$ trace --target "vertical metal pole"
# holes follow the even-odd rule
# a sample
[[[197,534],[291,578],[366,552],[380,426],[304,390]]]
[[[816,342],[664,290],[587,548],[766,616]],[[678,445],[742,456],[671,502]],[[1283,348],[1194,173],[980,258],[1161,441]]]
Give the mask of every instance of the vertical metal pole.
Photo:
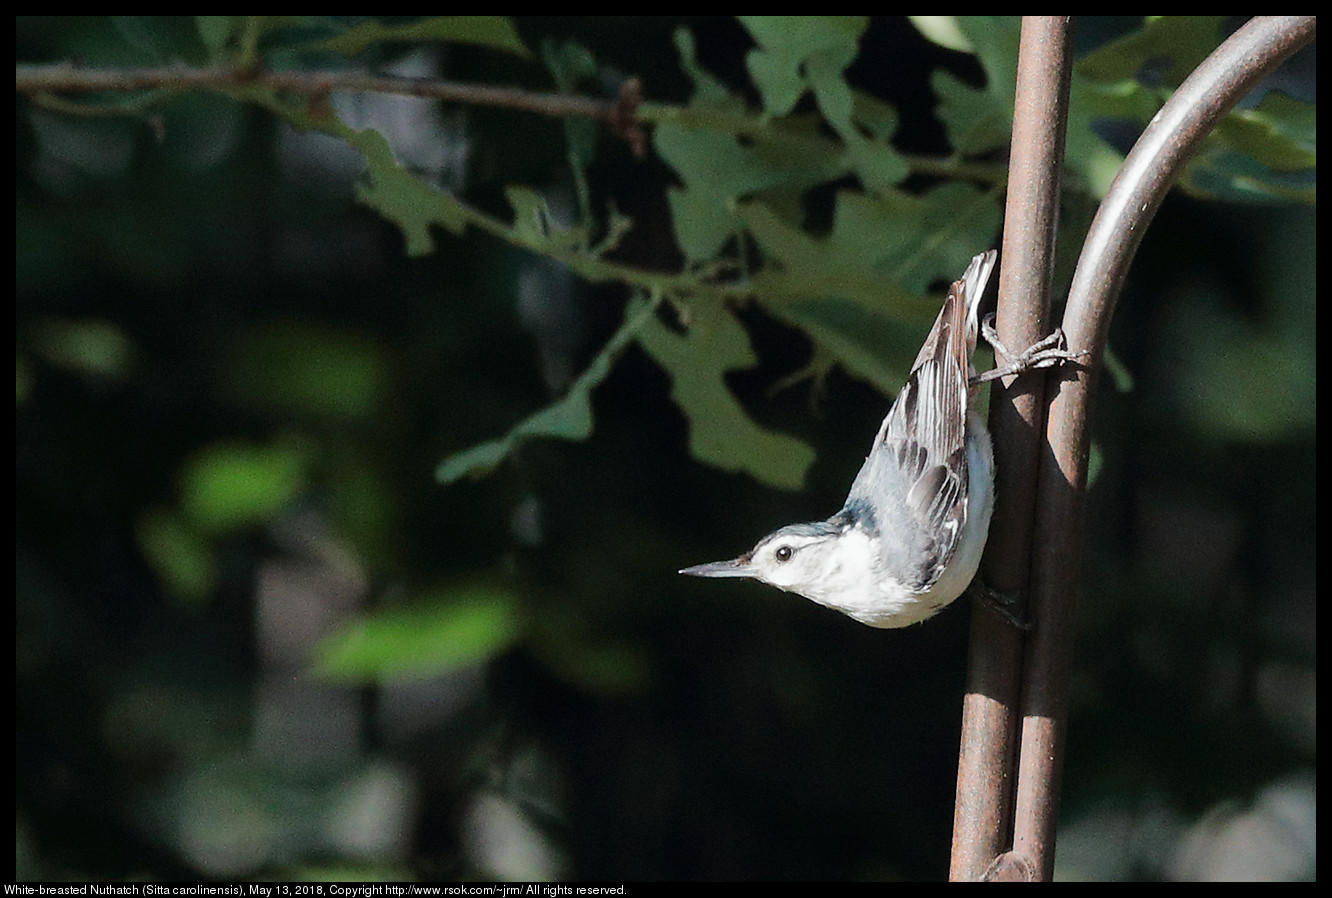
[[[1050,286],[1060,194],[1069,91],[1072,25],[1068,16],[1024,17],[1021,28],[997,322],[1001,341],[1013,348],[1027,347],[1049,332]],[[1009,846],[1012,832],[1011,815],[1023,633],[985,608],[977,607],[972,613],[967,695],[964,702],[950,880],[978,881]],[[1037,475],[1044,430],[1044,377],[1030,375],[993,391],[989,420],[996,453],[996,507],[985,558],[984,579],[988,586],[1009,595],[1024,595],[1028,586]]]

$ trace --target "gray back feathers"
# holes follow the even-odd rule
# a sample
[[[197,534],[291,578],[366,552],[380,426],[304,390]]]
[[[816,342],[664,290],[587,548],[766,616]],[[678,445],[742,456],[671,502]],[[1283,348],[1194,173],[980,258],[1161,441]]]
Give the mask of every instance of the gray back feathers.
[[[908,379],[880,429],[866,461],[853,484],[846,502],[847,509],[873,509],[876,530],[883,541],[881,556],[885,573],[909,589],[923,592],[937,580],[952,557],[967,514],[968,477],[966,439],[970,373],[977,328],[977,306],[994,265],[995,253],[977,255],[961,280],[952,287]],[[912,559],[911,570],[887,569],[903,559]]]

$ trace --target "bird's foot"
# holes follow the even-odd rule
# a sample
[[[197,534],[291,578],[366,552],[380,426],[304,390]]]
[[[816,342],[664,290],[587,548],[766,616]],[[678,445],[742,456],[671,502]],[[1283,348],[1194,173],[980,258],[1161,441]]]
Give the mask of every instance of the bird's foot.
[[[1024,613],[1020,596],[999,591],[989,586],[976,577],[966,590],[973,598],[1005,622],[1017,629],[1028,632],[1034,629],[1033,621]]]
[[[1054,332],[1018,353],[1012,352],[1001,342],[993,325],[994,315],[988,315],[981,324],[982,335],[994,350],[997,358],[1001,358],[1005,363],[972,378],[974,383],[982,383],[1012,375],[1020,375],[1031,371],[1071,363],[1076,364],[1091,354],[1088,350],[1072,351],[1067,348],[1065,334],[1057,327]]]

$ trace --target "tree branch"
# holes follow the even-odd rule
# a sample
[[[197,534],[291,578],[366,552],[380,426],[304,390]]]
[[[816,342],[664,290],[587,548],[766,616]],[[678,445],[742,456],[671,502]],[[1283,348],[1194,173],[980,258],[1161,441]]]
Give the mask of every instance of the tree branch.
[[[523,111],[551,117],[580,116],[605,122],[611,131],[628,142],[639,156],[645,145],[637,110],[642,102],[641,85],[637,79],[626,79],[616,99],[602,100],[575,95],[532,92],[523,89],[438,80],[375,75],[354,71],[308,72],[174,66],[143,69],[89,69],[65,63],[42,65],[16,64],[16,93],[35,95],[80,92],[124,92],[144,90],[180,91],[202,89],[226,91],[257,86],[319,98],[338,91],[410,96]]]

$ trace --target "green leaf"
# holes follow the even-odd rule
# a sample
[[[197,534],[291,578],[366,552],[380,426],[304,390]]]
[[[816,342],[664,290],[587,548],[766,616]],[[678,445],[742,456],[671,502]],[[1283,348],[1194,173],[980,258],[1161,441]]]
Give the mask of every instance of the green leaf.
[[[595,76],[597,72],[597,64],[595,58],[587,48],[573,41],[565,41],[558,44],[548,38],[542,41],[541,54],[542,60],[550,72],[557,87],[564,92],[573,92],[580,83]]]
[[[1108,122],[1143,129],[1181,82],[1216,48],[1223,36],[1221,16],[1166,16],[1146,18],[1141,28],[1093,51],[1075,64],[1068,137],[1068,157],[1094,191],[1101,195],[1122,159],[1122,153],[1102,142],[1098,134]],[[1185,190],[1198,195],[1232,200],[1275,199],[1316,202],[1316,108],[1270,92],[1256,108],[1232,110],[1220,123],[1188,165],[1180,184]]]
[[[658,155],[675,169],[685,183],[685,187],[669,189],[668,196],[677,243],[691,263],[712,259],[720,250],[723,243],[738,227],[731,204],[734,198],[780,180],[780,172],[769,172],[729,135],[664,122],[655,129],[653,139]]]
[[[119,36],[145,59],[160,64],[164,64],[170,61],[173,54],[173,41],[168,17],[156,16],[111,16],[110,18]]]
[[[269,520],[296,499],[304,489],[308,464],[307,453],[299,447],[290,445],[256,446],[233,444],[214,444],[198,452],[184,464],[180,477],[180,504],[186,519],[204,533],[221,533]]]
[[[998,192],[983,192],[967,184],[948,183],[917,197],[894,191],[872,196],[846,191],[839,193],[833,232],[821,239],[788,224],[761,203],[741,203],[737,212],[773,263],[754,276],[755,293],[766,303],[781,297],[838,296],[915,321],[921,307],[919,299],[933,282],[954,280],[977,250],[992,245],[1000,220]]]
[[[764,107],[771,115],[782,116],[789,114],[806,89],[812,89],[827,123],[850,145],[863,140],[852,124],[852,93],[843,76],[844,69],[855,59],[868,19],[862,16],[740,16],[740,20],[755,38],[760,48],[749,53],[745,59],[751,75],[764,98]]]
[[[895,128],[896,114],[888,105],[856,95],[845,82],[844,70],[854,58],[865,23],[864,17],[750,17],[742,19],[761,47],[749,56],[751,72],[764,95],[767,112],[783,118],[736,120],[736,131],[728,132],[726,119],[684,115],[660,122],[653,135],[657,154],[675,169],[685,186],[668,191],[678,245],[692,264],[711,262],[740,228],[733,208],[737,202],[762,195],[766,205],[794,223],[803,217],[804,192],[852,172],[872,191],[890,190],[909,174],[908,165],[886,141]],[[684,67],[698,87],[691,110],[709,106],[734,109],[734,98],[697,65],[688,33],[676,35]],[[823,116],[786,116],[805,89],[813,89]],[[828,138],[828,125],[842,140]]]
[[[733,207],[725,198],[709,191],[684,188],[668,188],[667,199],[677,244],[689,262],[702,262],[713,259],[722,250],[724,243],[739,231],[740,226]]]
[[[1261,117],[1272,134],[1288,140],[1298,148],[1310,154],[1316,154],[1317,138],[1317,124],[1316,105],[1298,100],[1272,90],[1265,95],[1255,110],[1244,110],[1244,116]],[[1307,164],[1314,164],[1315,155]]]
[[[837,46],[811,55],[805,62],[806,73],[821,111],[828,122],[845,142],[861,139],[852,122],[853,95],[843,73],[855,58],[857,48],[854,42],[846,46]]]
[[[848,155],[851,167],[856,173],[867,190],[877,193],[887,192],[899,184],[909,176],[910,170],[907,161],[887,144],[877,143],[862,139],[849,140]]]
[[[238,340],[227,382],[228,388],[241,404],[272,413],[333,420],[353,420],[369,418],[379,409],[388,382],[388,365],[383,348],[367,335],[336,329],[309,320],[274,320],[257,325]]]
[[[461,234],[469,222],[469,210],[452,195],[435,190],[398,164],[385,137],[373,129],[357,130],[344,123],[326,106],[312,108],[307,105],[286,102],[270,89],[243,87],[230,92],[239,99],[258,104],[282,117],[296,128],[321,131],[336,137],[363,154],[367,165],[363,181],[355,186],[358,200],[398,226],[403,234],[408,256],[426,256],[435,249],[430,227],[438,224],[453,234]]]
[[[556,676],[582,691],[601,696],[625,697],[640,693],[652,683],[654,671],[651,659],[643,648],[634,643],[580,628],[573,618],[536,628],[528,642],[531,653]]]
[[[811,56],[830,51],[854,57],[869,19],[865,16],[737,16],[739,20],[764,50],[784,59],[793,60],[792,65],[798,65]]]
[[[403,231],[408,256],[424,256],[433,252],[434,242],[429,231],[431,225],[441,225],[454,234],[461,234],[467,225],[467,213],[453,196],[435,190],[398,165],[385,138],[374,130],[348,131],[347,138],[351,145],[365,154],[367,165],[366,180],[357,185],[356,192],[359,201],[396,224]]]
[[[208,51],[209,59],[214,62],[219,62],[224,59],[226,47],[235,27],[235,19],[231,16],[209,16],[201,15],[194,17],[196,29],[202,43]]]
[[[1102,196],[1122,162],[1125,148],[1109,146],[1100,136],[1110,124],[1145,127],[1173,90],[1219,43],[1220,18],[1212,16],[1188,16],[1184,17],[1146,17],[1141,28],[1105,44],[1075,62],[1071,91],[1066,155],[1074,173],[1080,173],[1095,196]]]
[[[754,83],[759,87],[765,110],[771,114],[784,116],[791,112],[807,88],[804,78],[800,74],[799,61],[760,50],[751,50],[746,57],[746,66]]]
[[[169,592],[183,601],[194,604],[204,601],[213,591],[217,576],[215,559],[210,543],[176,513],[162,508],[155,508],[144,512],[136,523],[135,536],[143,556]]]
[[[932,87],[939,100],[936,115],[946,127],[950,142],[960,154],[972,156],[1007,147],[1011,125],[1019,20],[1016,16],[973,16],[969,17],[911,17],[917,28],[928,38],[951,49],[975,53],[987,76],[987,86],[981,89],[972,88],[946,72],[936,70],[931,79]]]
[[[1192,193],[1220,199],[1241,200],[1282,200],[1315,203],[1317,180],[1316,157],[1316,107],[1292,99],[1278,93],[1268,93],[1256,108],[1232,111],[1217,127],[1187,168],[1181,186]]]
[[[797,209],[803,191],[846,173],[848,161],[842,147],[818,134],[810,124],[791,120],[770,124],[741,144],[734,136],[706,129],[665,122],[653,132],[657,153],[674,168],[686,186],[668,192],[677,242],[692,263],[711,260],[740,225],[733,206],[737,200],[760,193]]]
[[[832,230],[827,239],[828,247],[822,255],[834,255],[833,265],[843,271],[852,266],[889,275],[896,281],[912,275],[911,262],[928,236],[923,228],[928,205],[924,198],[898,191],[868,195],[857,191],[843,190],[837,194]]]
[[[692,34],[687,28],[677,28],[673,35],[673,41],[679,54],[681,68],[694,84],[694,92],[689,105],[696,110],[706,110],[718,112],[745,113],[744,101],[730,92],[726,86],[698,63]]]
[[[894,107],[863,91],[854,91],[852,115],[855,122],[875,139],[886,143],[895,135],[899,120],[899,115]]]
[[[577,228],[561,228],[551,212],[544,196],[528,188],[512,185],[505,188],[505,194],[514,212],[514,233],[523,244],[544,254],[557,256],[581,248],[584,242],[584,234]]]
[[[1104,45],[1077,61],[1075,68],[1078,77],[1100,84],[1129,83],[1143,90],[1167,92],[1180,84],[1221,43],[1223,16],[1147,16],[1141,28]]]
[[[1237,110],[1219,123],[1215,135],[1231,149],[1251,158],[1260,165],[1280,171],[1294,171],[1316,167],[1316,107],[1292,99],[1277,93],[1269,93],[1255,109]]]
[[[500,16],[439,16],[404,25],[387,25],[377,22],[365,22],[338,36],[322,42],[324,48],[350,56],[360,53],[372,44],[383,42],[423,42],[460,43],[487,47],[525,58],[532,58],[532,54],[521,40],[508,17]]]
[[[481,444],[446,458],[436,469],[435,476],[438,483],[448,484],[467,476],[473,476],[490,471],[529,438],[555,438],[573,441],[585,439],[592,434],[593,424],[591,393],[605,378],[619,354],[633,338],[637,330],[650,320],[653,312],[653,303],[642,303],[627,310],[626,321],[560,401],[536,413],[514,427],[502,438]]]
[[[817,94],[847,90],[840,74],[856,56],[859,40],[867,24],[867,18],[862,16],[740,16],[739,19],[759,44],[759,48],[746,55],[746,64],[755,83],[764,99],[764,108],[772,115],[783,116],[789,114],[806,89],[813,88]],[[828,108],[828,96],[822,94],[818,99],[825,113],[838,131],[850,118]],[[846,104],[849,113],[849,94]]]
[[[863,110],[866,104],[862,101],[858,104],[855,95],[844,78],[844,70],[854,59],[855,44],[845,47],[835,47],[810,56],[806,62],[807,75],[825,119],[845,142],[850,168],[857,174],[868,191],[879,192],[890,190],[909,175],[909,168],[905,160],[887,142],[876,142],[865,137],[857,127],[856,116],[857,107]]]
[[[238,16],[237,36],[238,52],[234,63],[244,71],[261,63],[260,45],[270,33],[288,29],[302,33],[311,27],[312,17],[272,15]],[[275,68],[290,66],[293,61],[290,56],[295,48],[287,46],[278,46],[270,49],[264,62]]]
[[[799,489],[815,454],[807,445],[791,437],[769,431],[751,420],[725,385],[724,372],[751,367],[755,361],[746,333],[730,312],[715,304],[698,303],[690,309],[687,334],[677,334],[654,317],[644,326],[637,340],[672,378],[671,398],[690,420],[689,449],[696,459],[726,470],[746,472],[760,481],[785,489]]]
[[[511,647],[521,635],[517,598],[511,591],[495,586],[483,584],[460,588],[436,589],[402,604],[374,612],[351,623],[322,640],[314,651],[315,674],[335,680],[367,683],[422,679],[483,662]]]
[[[127,376],[134,364],[136,356],[135,348],[128,335],[119,327],[109,322],[97,320],[74,321],[46,319],[35,323],[29,338],[33,351],[49,364],[97,378],[112,380],[119,380]]]
[[[1005,121],[1010,121],[1015,97],[1017,63],[1020,37],[1021,16],[958,16],[958,22],[972,48],[986,75],[986,90],[993,96],[998,107],[1005,112]]]
[[[751,145],[743,146],[731,135],[706,129],[664,123],[655,129],[654,142],[657,152],[680,176],[689,187],[722,197],[737,197],[780,183],[791,176],[780,166],[781,159],[755,151]]]
[[[922,339],[938,311],[942,297],[924,297],[931,284],[952,281],[963,269],[972,254],[991,243],[1000,223],[997,198],[964,184],[945,184],[917,198],[898,193],[870,196],[850,191],[839,193],[833,232],[825,240],[816,240],[784,227],[772,217],[763,218],[752,205],[743,207],[747,223],[784,270],[782,278],[804,282],[783,285],[783,298],[773,302],[772,267],[755,277],[755,289],[773,315],[807,333],[821,349],[851,372],[889,393],[900,387]]]
[[[839,192],[832,232],[822,239],[790,226],[759,203],[743,203],[737,211],[762,248],[769,263],[752,278],[753,292],[771,313],[808,334],[824,352],[856,375],[886,391],[898,390],[922,338],[938,310],[942,297],[924,297],[931,285],[953,281],[977,250],[992,244],[1001,219],[997,191],[983,192],[969,185],[949,183],[915,197],[895,190],[872,196],[850,190]]]
[[[1317,176],[1316,167],[1293,172],[1276,171],[1263,165],[1247,155],[1232,151],[1218,140],[1209,139],[1187,167],[1180,181],[1180,187],[1188,193],[1206,198],[1236,202],[1273,201],[1316,204]]]
[[[851,373],[886,393],[895,393],[904,383],[912,361],[928,328],[927,322],[915,327],[905,326],[900,317],[882,313],[857,303],[837,298],[805,299],[781,306],[774,312],[778,318],[802,330],[813,339],[824,352]]]
[[[972,88],[945,71],[935,71],[931,78],[931,85],[939,100],[936,114],[947,130],[950,142],[958,152],[964,155],[979,155],[1007,146],[1011,127],[1011,106],[1007,106],[991,91]]]
[[[898,278],[904,289],[921,296],[933,282],[950,283],[960,276],[976,252],[995,246],[1002,220],[1003,193],[1001,189],[982,190],[966,182],[947,182],[921,194],[922,206],[921,226],[926,238],[916,248]]]

